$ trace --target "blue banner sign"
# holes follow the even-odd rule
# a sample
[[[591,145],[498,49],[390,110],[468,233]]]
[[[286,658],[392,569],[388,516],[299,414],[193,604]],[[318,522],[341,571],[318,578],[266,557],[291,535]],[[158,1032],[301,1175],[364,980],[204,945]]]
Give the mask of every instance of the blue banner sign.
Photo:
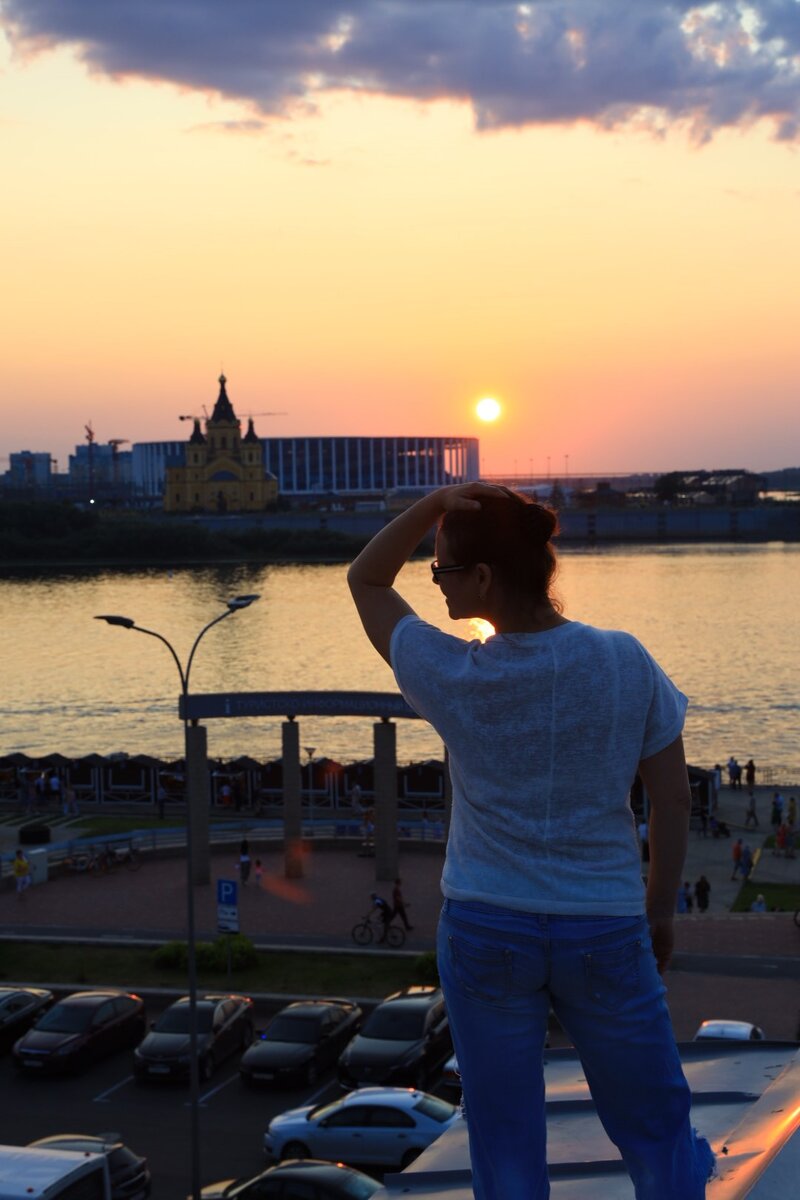
[[[420,719],[399,693],[328,691],[304,691],[300,692],[228,693],[191,694],[179,703],[180,718],[192,720],[241,717],[280,716],[291,718],[299,716],[357,716],[381,719],[403,718]]]

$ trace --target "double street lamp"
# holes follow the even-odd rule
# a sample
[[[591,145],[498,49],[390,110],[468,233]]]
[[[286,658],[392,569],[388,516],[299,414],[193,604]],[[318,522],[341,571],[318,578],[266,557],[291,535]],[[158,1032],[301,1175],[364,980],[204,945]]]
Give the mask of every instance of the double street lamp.
[[[256,593],[236,597],[226,602],[226,610],[211,621],[199,632],[191,648],[185,668],[173,646],[162,634],[136,624],[135,620],[125,616],[104,614],[94,617],[110,625],[142,633],[157,639],[168,648],[178,671],[182,693],[187,786],[186,801],[186,895],[187,917],[187,959],[189,1006],[191,1196],[193,1200],[200,1200],[199,1079],[197,1008],[197,974],[194,896],[193,817],[195,798],[192,782],[197,774],[189,771],[190,747],[189,720],[187,716],[187,703],[191,667],[200,641],[213,626],[259,599]]]

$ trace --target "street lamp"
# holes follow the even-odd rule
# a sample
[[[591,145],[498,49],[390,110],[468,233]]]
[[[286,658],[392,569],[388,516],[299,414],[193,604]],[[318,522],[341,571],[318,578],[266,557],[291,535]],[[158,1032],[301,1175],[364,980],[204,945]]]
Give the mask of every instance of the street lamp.
[[[199,1085],[197,1006],[197,973],[194,898],[193,887],[193,796],[189,787],[189,722],[187,712],[190,673],[195,653],[201,640],[210,629],[224,619],[249,606],[260,598],[256,593],[234,597],[226,602],[226,610],[206,625],[194,640],[185,669],[172,645],[162,634],[136,624],[135,620],[125,616],[104,614],[94,617],[110,625],[142,633],[157,639],[167,647],[178,670],[183,701],[183,718],[187,772],[186,835],[187,964],[189,999],[190,1105],[191,1192],[192,1200],[200,1200]]]
[[[309,778],[309,810],[310,836],[314,837],[313,816],[313,756],[315,752],[315,747],[304,747],[305,751],[308,756]]]

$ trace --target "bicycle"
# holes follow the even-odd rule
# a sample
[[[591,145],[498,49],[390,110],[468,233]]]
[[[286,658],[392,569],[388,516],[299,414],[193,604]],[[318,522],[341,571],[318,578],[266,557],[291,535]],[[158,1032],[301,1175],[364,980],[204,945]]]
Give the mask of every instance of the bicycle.
[[[351,935],[355,943],[360,946],[371,945],[373,941],[384,942],[391,948],[401,948],[405,942],[405,933],[402,927],[390,922],[385,927],[385,937],[384,935],[384,922],[369,912],[365,917],[352,928]],[[381,935],[376,940],[376,929]]]
[[[109,865],[113,868],[124,866],[130,871],[138,871],[142,864],[142,858],[139,849],[132,843],[123,849],[115,848],[109,850]]]

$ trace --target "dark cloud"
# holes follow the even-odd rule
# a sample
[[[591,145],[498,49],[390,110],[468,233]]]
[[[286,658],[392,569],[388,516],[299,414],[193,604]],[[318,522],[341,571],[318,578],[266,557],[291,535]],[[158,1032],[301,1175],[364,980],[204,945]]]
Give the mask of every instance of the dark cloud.
[[[292,113],[298,105],[307,107],[327,91],[343,88],[421,100],[448,98],[470,102],[480,128],[588,120],[609,127],[634,121],[662,128],[676,121],[689,121],[699,136],[764,117],[772,119],[777,137],[795,139],[800,127],[800,0],[731,0],[699,5],[679,0],[539,0],[513,4],[500,0],[183,0],[0,0],[0,13],[11,41],[21,54],[68,43],[93,70],[115,77],[132,75],[215,92],[253,105],[264,116]]]

